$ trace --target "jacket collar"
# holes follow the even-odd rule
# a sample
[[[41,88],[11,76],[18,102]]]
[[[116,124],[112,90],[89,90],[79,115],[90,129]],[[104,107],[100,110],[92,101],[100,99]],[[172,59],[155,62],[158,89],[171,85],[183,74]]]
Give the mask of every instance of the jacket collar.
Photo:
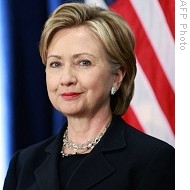
[[[108,129],[105,135],[104,135],[100,144],[102,152],[103,151],[111,151],[123,148],[127,146],[126,138],[126,134],[125,132],[126,128],[126,124],[125,123],[120,116],[113,115],[112,117],[112,121],[109,128]]]
[[[70,179],[67,185],[67,190],[76,189],[79,185],[81,189],[86,189],[92,186],[109,175],[110,175],[116,170],[105,158],[103,152],[114,151],[126,147],[127,145],[125,138],[125,133],[126,127],[121,117],[117,116],[113,116],[110,126],[105,134],[101,140],[91,152],[88,156],[85,157],[78,167],[75,172]],[[47,158],[39,168],[35,171],[35,175],[38,183],[41,189],[47,189],[58,190],[60,189],[59,185],[58,168],[57,170],[58,163],[58,159],[60,155],[60,152],[62,144],[62,138],[65,127],[64,126],[58,135],[55,140],[53,140],[45,150],[48,154]],[[94,175],[94,170],[96,170],[96,175]]]

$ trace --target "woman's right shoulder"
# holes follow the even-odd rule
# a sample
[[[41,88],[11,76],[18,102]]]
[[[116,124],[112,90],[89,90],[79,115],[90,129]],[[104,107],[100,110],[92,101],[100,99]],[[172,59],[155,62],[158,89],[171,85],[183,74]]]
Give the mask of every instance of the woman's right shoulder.
[[[45,151],[46,147],[47,147],[53,142],[54,142],[57,137],[57,135],[50,137],[44,140],[34,144],[22,149],[17,150],[12,156],[11,161],[15,161],[22,162],[22,164],[26,161],[38,159],[39,157],[45,153]]]

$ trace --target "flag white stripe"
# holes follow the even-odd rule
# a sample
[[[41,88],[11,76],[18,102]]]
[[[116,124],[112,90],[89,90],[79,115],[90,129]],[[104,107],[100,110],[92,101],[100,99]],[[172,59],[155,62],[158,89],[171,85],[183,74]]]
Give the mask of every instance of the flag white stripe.
[[[90,5],[95,5],[101,7],[105,9],[108,9],[108,7],[104,0],[95,0],[97,1],[91,0],[85,0],[84,3]]]
[[[175,57],[175,47],[174,40],[164,16],[163,12],[158,1],[147,0],[142,2],[141,0],[131,0],[131,4],[132,4],[138,16],[149,39],[162,67],[173,89],[175,88]]]
[[[136,116],[143,127],[145,133],[158,138],[167,142],[173,146],[174,146],[174,135],[168,122],[158,103],[156,98],[153,92],[149,82],[141,67],[139,63],[137,61],[137,68],[138,70],[137,75],[135,81],[135,85],[136,85],[134,97],[131,103],[131,105]]]

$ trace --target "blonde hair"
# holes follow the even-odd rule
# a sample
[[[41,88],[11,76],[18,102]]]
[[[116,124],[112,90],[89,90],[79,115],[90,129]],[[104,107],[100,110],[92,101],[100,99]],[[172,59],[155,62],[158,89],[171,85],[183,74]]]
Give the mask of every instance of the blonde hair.
[[[134,53],[134,49],[135,43],[133,34],[129,26],[125,20],[119,15],[111,11],[103,9],[99,7],[94,6],[90,6],[80,3],[66,3],[61,5],[51,14],[49,18],[46,22],[43,29],[40,41],[39,48],[40,53],[43,63],[46,65],[48,48],[54,35],[61,29],[75,27],[84,25],[89,27],[98,37],[102,44],[105,50],[107,58],[111,68],[112,72],[116,71],[117,69],[121,69],[126,72],[125,76],[123,80],[119,89],[114,96],[111,96],[110,104],[112,112],[115,114],[120,115],[124,114],[128,107],[130,103],[134,93],[134,81],[136,74],[136,61]]]

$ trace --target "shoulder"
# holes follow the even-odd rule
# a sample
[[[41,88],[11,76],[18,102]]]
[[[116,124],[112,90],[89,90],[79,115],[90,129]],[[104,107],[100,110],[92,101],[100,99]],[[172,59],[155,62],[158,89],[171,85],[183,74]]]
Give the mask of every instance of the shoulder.
[[[130,143],[131,143],[140,148],[151,149],[167,148],[173,150],[175,148],[166,142],[162,140],[155,137],[149,135],[145,133],[140,131],[133,127],[127,124],[125,124],[126,126],[126,135],[128,138],[129,139],[125,139]]]
[[[171,173],[172,177],[173,175],[175,166],[175,151],[174,147],[163,141],[159,139],[146,134],[142,132],[127,124],[125,124],[125,135],[127,144],[126,155],[128,155],[131,165],[136,165],[138,169],[138,172],[142,168],[142,173],[144,173],[145,169],[150,172],[150,175],[153,171],[154,170],[158,172],[159,174],[162,170],[165,176],[166,172],[167,174],[167,170],[172,172]]]
[[[35,179],[32,178],[34,171],[42,165],[44,161],[48,159],[49,154],[52,152],[50,151],[55,152],[59,150],[58,145],[56,149],[55,145],[58,144],[59,135],[57,135],[49,138],[43,141],[23,149],[19,150],[12,156],[8,169],[4,184],[4,188],[7,189],[15,189],[19,182],[19,181],[22,183],[22,187],[30,178],[30,181]],[[19,178],[20,180],[18,181]]]
[[[174,147],[160,139],[156,138],[138,130],[132,126],[128,124],[121,118],[117,118],[117,120],[118,126],[116,127],[122,128],[122,129],[124,132],[124,137],[127,144],[127,148],[129,152],[130,151],[141,154],[151,154],[158,151],[163,151],[163,155],[165,151],[171,152],[173,155],[175,150]]]
[[[49,147],[57,141],[58,135],[54,135],[56,136],[49,137],[49,138],[44,140],[40,142],[30,146],[23,149],[18,150],[17,152],[13,154],[11,161],[11,163],[13,163],[17,165],[17,168],[28,167],[36,167],[42,163],[43,161],[47,156],[49,154],[48,151],[46,151],[48,147]]]
[[[43,150],[56,139],[57,135],[53,136],[52,136],[42,141],[35,144],[29,146],[20,150],[21,153],[24,154],[29,154],[33,152],[35,152],[35,153]]]
[[[133,171],[135,176],[137,176],[137,182],[138,180],[137,186],[142,187],[139,189],[144,189],[148,187],[152,187],[152,189],[174,189],[175,183],[175,151],[174,147],[163,141],[139,131],[126,123],[126,138],[127,144],[126,153],[128,160],[130,169]]]

